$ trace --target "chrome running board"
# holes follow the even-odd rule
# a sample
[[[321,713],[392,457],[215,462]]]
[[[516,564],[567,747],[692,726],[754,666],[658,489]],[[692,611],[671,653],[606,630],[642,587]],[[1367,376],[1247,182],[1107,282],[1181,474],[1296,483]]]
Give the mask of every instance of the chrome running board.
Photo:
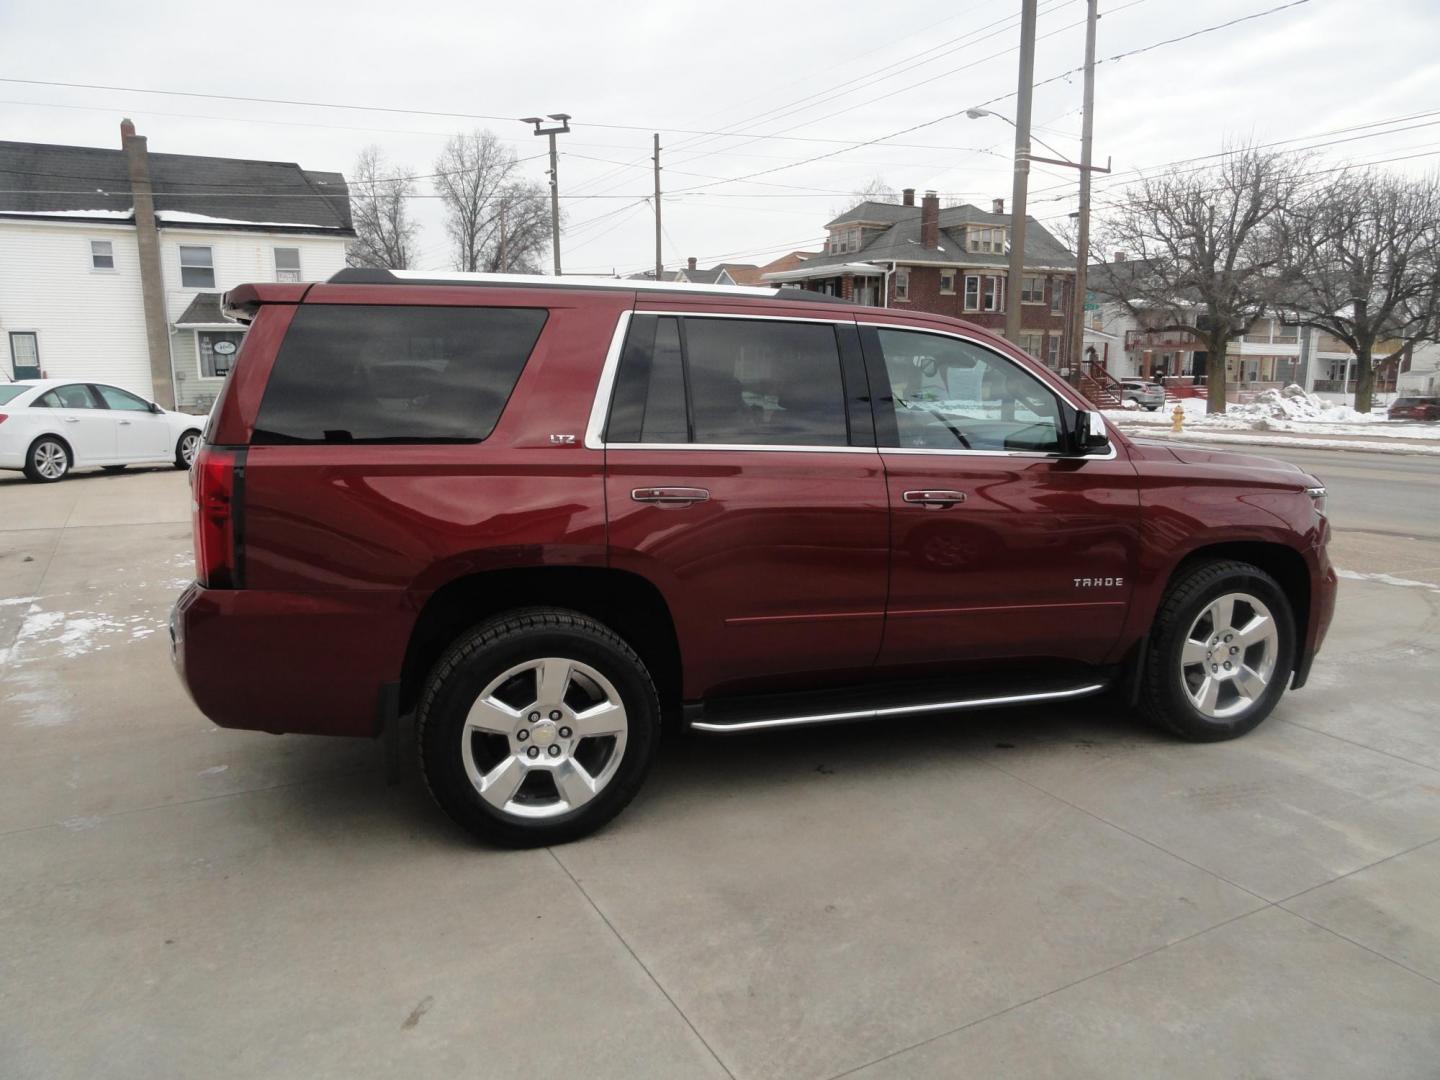
[[[1109,683],[1097,682],[1068,689],[942,701],[909,705],[871,708],[861,710],[738,720],[733,722],[694,720],[689,725],[692,730],[714,733],[735,733],[774,728],[877,719],[882,717],[932,712],[956,711],[1080,698],[1104,691]]]

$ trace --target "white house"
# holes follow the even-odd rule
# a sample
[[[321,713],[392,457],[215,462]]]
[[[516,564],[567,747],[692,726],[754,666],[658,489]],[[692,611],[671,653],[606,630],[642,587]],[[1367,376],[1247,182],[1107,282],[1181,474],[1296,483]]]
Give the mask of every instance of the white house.
[[[0,379],[36,377],[91,379],[117,384],[168,407],[206,410],[220,389],[245,329],[220,314],[219,295],[242,282],[321,281],[345,266],[345,246],[353,235],[347,186],[341,174],[310,171],[290,163],[149,153],[145,141],[126,120],[120,150],[0,141],[0,342]]]

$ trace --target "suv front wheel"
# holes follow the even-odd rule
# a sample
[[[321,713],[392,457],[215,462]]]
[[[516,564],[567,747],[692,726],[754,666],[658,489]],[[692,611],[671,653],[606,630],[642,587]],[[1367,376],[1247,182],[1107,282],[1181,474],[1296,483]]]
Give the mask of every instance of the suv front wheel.
[[[659,706],[652,679],[638,655],[607,627],[580,613],[557,609],[528,609],[502,615],[465,633],[440,660],[424,686],[417,713],[421,767],[435,801],[458,823],[482,838],[513,848],[563,843],[594,831],[615,816],[634,796],[649,769],[658,742]]]
[[[1216,741],[1237,737],[1251,731],[1269,715],[1283,693],[1294,664],[1296,631],[1290,603],[1275,579],[1251,564],[1226,560],[1196,565],[1172,584],[1153,626],[1141,689],[1141,706],[1148,716],[1181,737],[1194,741]]]

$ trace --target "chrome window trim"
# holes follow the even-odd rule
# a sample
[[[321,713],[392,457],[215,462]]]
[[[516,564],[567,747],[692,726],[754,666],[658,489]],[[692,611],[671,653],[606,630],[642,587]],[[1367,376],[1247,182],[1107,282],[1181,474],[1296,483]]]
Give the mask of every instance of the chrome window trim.
[[[606,443],[603,439],[620,358],[633,316],[644,315],[802,322],[910,331],[954,338],[984,349],[1013,365],[1015,361],[984,342],[969,335],[897,323],[861,322],[852,316],[835,318],[681,310],[641,311],[628,309],[620,314],[605,358],[586,428],[583,445],[588,449],[626,451],[649,450],[676,451],[847,453],[878,454],[937,455],[1067,460],[1112,460],[1118,456],[1112,440],[1107,453],[1076,455],[1037,451],[937,449],[869,446],[820,446],[763,444],[661,443]],[[1041,379],[1042,384],[1053,393],[1055,389]],[[1035,374],[1022,366],[1015,365],[1028,374]]]
[[[1033,458],[1048,458],[1058,460],[1112,460],[1118,456],[1115,444],[1111,438],[1106,454],[1069,454],[1058,452],[993,450],[943,449],[883,447],[877,448],[883,453],[926,455],[995,456]],[[928,334],[960,340],[985,350],[1036,379],[1059,400],[1078,410],[1080,407],[1069,401],[1047,382],[988,343],[967,334],[900,323],[859,321],[856,326]],[[1105,423],[1099,410],[1085,409],[1101,423]]]
[[[856,453],[878,453],[878,448],[871,446],[820,446],[767,444],[663,443],[605,443],[603,436],[610,409],[619,362],[632,317],[638,315],[736,319],[828,324],[832,326],[855,327],[854,315],[837,318],[729,313],[683,310],[638,311],[631,309],[621,313],[605,358],[586,428],[584,444],[587,448],[603,450],[664,450]]]

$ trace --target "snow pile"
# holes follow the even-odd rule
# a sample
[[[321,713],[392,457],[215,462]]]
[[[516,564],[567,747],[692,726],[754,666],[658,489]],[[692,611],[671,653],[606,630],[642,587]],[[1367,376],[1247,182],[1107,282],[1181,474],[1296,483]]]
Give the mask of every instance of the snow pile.
[[[1254,430],[1267,430],[1270,420],[1330,423],[1368,423],[1386,420],[1386,410],[1378,409],[1367,414],[1357,412],[1350,406],[1331,402],[1306,391],[1298,385],[1292,384],[1280,389],[1270,389],[1262,392],[1253,402],[1232,405],[1227,408],[1227,415],[1238,419],[1262,422],[1254,424]]]

